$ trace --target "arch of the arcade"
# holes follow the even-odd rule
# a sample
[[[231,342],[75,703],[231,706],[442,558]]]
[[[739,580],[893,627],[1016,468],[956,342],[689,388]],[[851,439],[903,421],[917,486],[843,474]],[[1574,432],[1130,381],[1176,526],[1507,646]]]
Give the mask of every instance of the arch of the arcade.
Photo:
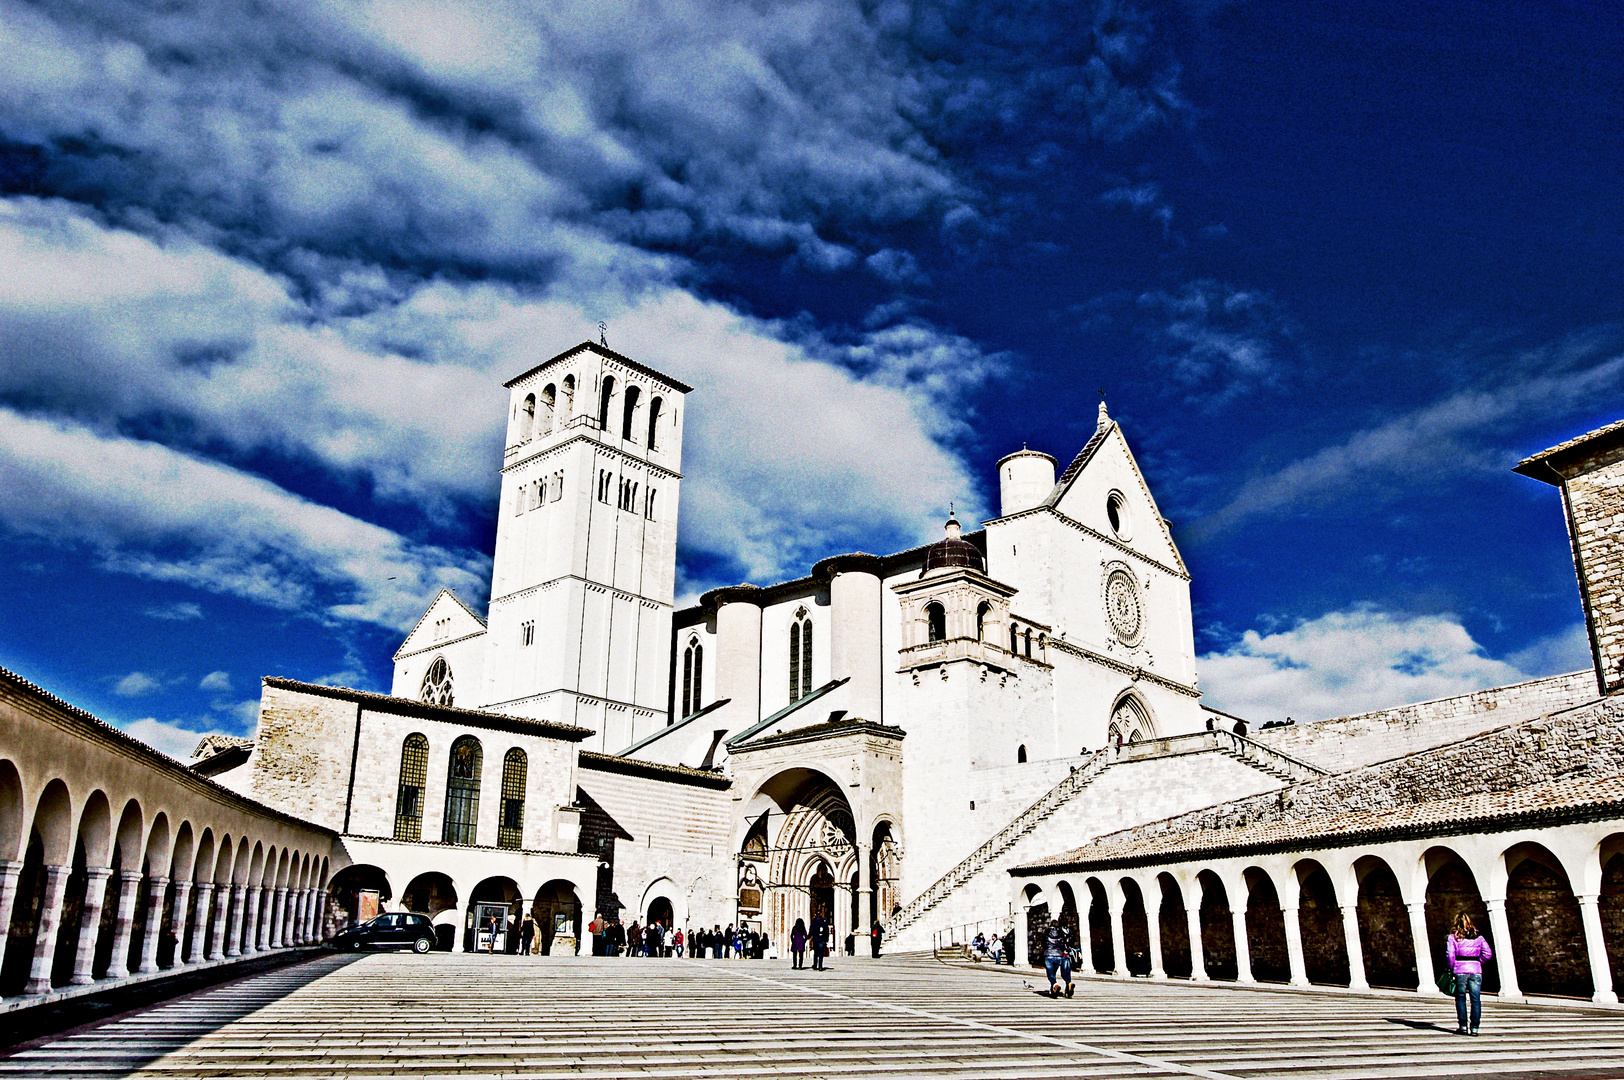
[[[1363,845],[1183,859],[1116,859],[1013,870],[1012,893],[1033,960],[1041,926],[1056,917],[1077,937],[1085,973],[1335,986],[1409,989],[1434,994],[1452,918],[1464,912],[1484,932],[1498,955],[1485,969],[1484,990],[1514,1001],[1532,993],[1617,1002],[1617,987],[1624,984],[1624,818],[1504,831],[1415,838]]]
[[[0,971],[0,992],[32,994],[314,941],[333,856],[334,832],[272,810],[196,775],[178,763],[8,672],[0,672],[0,924],[10,927]]]
[[[903,845],[900,732],[857,721],[816,727],[732,749],[731,765],[736,791],[751,793],[736,803],[733,832],[738,871],[736,887],[739,923],[764,930],[772,941],[782,942],[798,918],[809,923],[820,913],[829,921],[836,949],[849,933],[865,938],[871,923],[888,915],[898,905]]]
[[[573,853],[519,851],[361,839],[347,836],[338,841],[346,865],[333,875],[327,927],[329,933],[373,914],[388,911],[407,911],[428,915],[436,924],[439,947],[453,951],[482,951],[490,946],[490,918],[497,917],[503,928],[496,950],[515,944],[505,938],[509,918],[522,922],[526,915],[535,915],[542,953],[575,951],[596,890],[598,863],[596,856]]]

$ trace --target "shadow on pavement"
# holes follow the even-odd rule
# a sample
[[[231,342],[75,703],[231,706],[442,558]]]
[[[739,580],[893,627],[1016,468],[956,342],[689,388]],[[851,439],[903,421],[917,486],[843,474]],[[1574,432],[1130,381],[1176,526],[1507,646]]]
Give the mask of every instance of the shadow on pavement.
[[[1385,1017],[1386,1022],[1419,1030],[1430,1030],[1454,1036],[1457,1031],[1454,1025],[1444,1025],[1432,1022],[1418,1021],[1403,1018]]]
[[[307,950],[294,953],[276,953],[232,965],[180,972],[171,977],[152,980],[0,1015],[0,1060],[55,1039],[174,1002],[185,997],[291,967],[306,966],[296,984],[302,986],[359,959],[360,955],[338,954],[325,950]],[[222,1025],[261,1008],[264,1002],[246,1000],[240,1011],[234,1010],[221,1014]]]

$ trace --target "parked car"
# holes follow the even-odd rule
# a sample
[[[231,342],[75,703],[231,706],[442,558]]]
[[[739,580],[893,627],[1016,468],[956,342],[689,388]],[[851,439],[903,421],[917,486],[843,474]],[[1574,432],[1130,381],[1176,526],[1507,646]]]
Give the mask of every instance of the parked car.
[[[409,948],[416,953],[427,953],[434,947],[436,938],[435,929],[430,919],[424,915],[412,913],[384,913],[366,922],[341,931],[332,940],[333,947],[343,950],[359,950],[363,948]]]

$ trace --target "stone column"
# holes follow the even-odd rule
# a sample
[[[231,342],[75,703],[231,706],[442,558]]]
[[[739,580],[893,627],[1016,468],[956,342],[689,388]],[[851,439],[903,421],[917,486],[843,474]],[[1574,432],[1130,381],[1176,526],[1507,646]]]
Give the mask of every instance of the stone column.
[[[194,882],[195,902],[192,923],[192,945],[188,955],[188,963],[195,964],[201,963],[206,957],[208,916],[215,887],[212,882]]]
[[[1356,904],[1348,904],[1340,908],[1346,944],[1346,949],[1349,960],[1350,990],[1365,990],[1369,989],[1362,951],[1362,942],[1359,931]]]
[[[70,866],[44,865],[43,895],[35,946],[29,978],[24,989],[24,994],[35,995],[48,993],[51,989],[51,974],[55,956],[56,941],[60,925],[68,875],[72,871]]]
[[[1281,908],[1285,930],[1290,974],[1289,983],[1294,986],[1308,986],[1309,981],[1306,975],[1306,965],[1303,947],[1300,920],[1300,907]]]
[[[242,884],[235,883],[230,886],[229,907],[229,931],[226,936],[224,953],[225,957],[236,957],[242,954],[241,943],[243,936],[243,928],[245,888]]]
[[[124,978],[129,975],[128,961],[134,925],[134,916],[143,874],[140,870],[125,870],[120,872],[120,884],[117,909],[115,918],[111,960],[105,976],[110,979]]]
[[[1085,975],[1092,975],[1097,974],[1093,966],[1092,945],[1092,931],[1089,910],[1086,909],[1079,914],[1078,937],[1080,963],[1078,967],[1078,973]]]
[[[0,860],[0,928],[10,928],[20,876],[24,865],[23,861]]]
[[[176,882],[176,895],[171,914],[171,931],[176,941],[172,967],[177,969],[189,962],[185,954],[185,942],[186,914],[191,893],[193,889],[193,883],[187,879]]]
[[[284,947],[286,894],[288,890],[284,887],[278,887],[273,890],[273,897],[268,915],[271,926],[269,946],[273,948],[279,948]]]
[[[329,896],[328,889],[318,889],[316,893],[315,918],[313,925],[313,942],[319,944],[326,941],[326,919]]]
[[[1160,936],[1160,906],[1158,902],[1155,911],[1151,911],[1147,904],[1146,915],[1149,955],[1151,967],[1150,976],[1153,980],[1165,980],[1167,976],[1164,967]]]
[[[872,928],[873,894],[872,869],[870,863],[872,848],[871,843],[858,843],[856,859],[858,880],[857,899],[859,922],[860,938],[869,940]],[[867,946],[860,943],[856,953],[861,957],[872,957],[871,943]]]
[[[468,908],[465,901],[463,906],[455,908],[457,917],[451,952],[456,953],[462,953],[467,951],[466,944]],[[690,949],[689,956],[693,955]]]
[[[274,889],[263,885],[258,888],[256,951],[265,951],[272,946],[270,932],[272,920],[272,909],[274,902]]]
[[[1406,904],[1409,916],[1419,983],[1418,992],[1423,995],[1438,995],[1432,963],[1430,944],[1426,924],[1424,902]]]
[[[1110,911],[1112,930],[1115,936],[1113,947],[1113,957],[1115,966],[1114,977],[1120,979],[1129,979],[1130,975],[1127,960],[1127,952],[1125,926],[1125,914],[1123,906],[1120,904],[1107,906]]]
[[[1205,967],[1199,906],[1186,909],[1188,926],[1188,933],[1192,965],[1191,976],[1192,981],[1209,981],[1210,977],[1206,971]]]
[[[1238,983],[1252,983],[1256,981],[1253,975],[1250,962],[1248,938],[1245,920],[1245,909],[1236,910],[1232,908],[1232,923],[1236,958]]]
[[[168,886],[168,877],[152,877],[148,883],[148,913],[143,936],[138,973],[146,974],[158,971],[156,956],[162,926],[164,897]],[[184,894],[177,888],[177,895],[184,911]],[[180,963],[177,956],[175,963]]]
[[[306,887],[296,890],[293,899],[292,917],[290,921],[292,933],[292,944],[299,946],[306,944],[305,929],[305,919],[308,909],[309,891]]]
[[[305,893],[305,910],[301,925],[303,943],[307,945],[313,943],[315,936],[316,902],[316,891],[312,888],[306,888]]]
[[[222,959],[224,954],[222,949],[230,910],[231,889],[224,885],[216,885],[213,894],[214,917],[212,930],[208,935],[208,947],[206,958],[212,961]]]
[[[1501,1000],[1524,1000],[1518,985],[1509,925],[1506,915],[1504,898],[1484,901],[1488,910],[1492,932],[1492,944],[1500,977],[1500,987],[1499,996]]]
[[[1598,894],[1576,895],[1579,904],[1594,988],[1593,1000],[1598,1003],[1614,1004],[1618,1002],[1618,997],[1614,986],[1599,913]]]
[[[82,908],[79,937],[70,984],[75,986],[90,985],[95,981],[92,972],[100,926],[100,920],[105,901],[106,886],[112,872],[110,867],[87,867],[85,899]]]
[[[250,885],[245,888],[245,915],[244,932],[242,940],[242,955],[253,955],[259,951],[259,943],[260,911],[262,903],[262,887]]]
[[[299,894],[299,890],[290,887],[287,892],[283,917],[283,935],[282,939],[285,946],[292,947],[297,945],[297,924],[296,920]]]

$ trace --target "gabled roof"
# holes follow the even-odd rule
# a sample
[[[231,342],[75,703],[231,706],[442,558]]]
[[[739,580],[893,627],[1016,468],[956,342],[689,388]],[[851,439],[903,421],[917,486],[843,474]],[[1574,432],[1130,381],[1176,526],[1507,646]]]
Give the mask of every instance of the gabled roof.
[[[470,607],[449,587],[442,587],[426,607],[413,627],[403,639],[392,659],[398,659],[405,651],[407,644],[422,626],[430,613],[443,597],[447,596],[478,623],[482,630],[488,629],[487,621]],[[446,644],[444,641],[436,644]]]
[[[661,728],[623,750],[616,756],[627,757],[640,750],[689,725],[695,721],[712,713],[731,702],[730,697],[717,700],[671,725]]]
[[[741,743],[793,713],[810,704],[850,681],[849,677],[828,682],[788,705],[724,741],[730,751],[737,744]]]
[[[280,677],[263,677],[263,686],[353,702],[377,712],[439,721],[457,725],[533,735],[579,743],[595,734],[592,729],[511,715],[440,705],[350,688],[308,683]]]
[[[1518,463],[1512,471],[1558,487],[1562,482],[1564,467],[1602,451],[1624,444],[1624,420],[1620,420],[1562,443],[1531,456]]]
[[[658,380],[683,393],[691,392],[693,388],[682,382],[598,343],[585,340],[575,346],[564,351],[509,380],[503,384],[505,388],[510,388],[554,362],[573,356],[583,351],[593,352],[647,376]]]

